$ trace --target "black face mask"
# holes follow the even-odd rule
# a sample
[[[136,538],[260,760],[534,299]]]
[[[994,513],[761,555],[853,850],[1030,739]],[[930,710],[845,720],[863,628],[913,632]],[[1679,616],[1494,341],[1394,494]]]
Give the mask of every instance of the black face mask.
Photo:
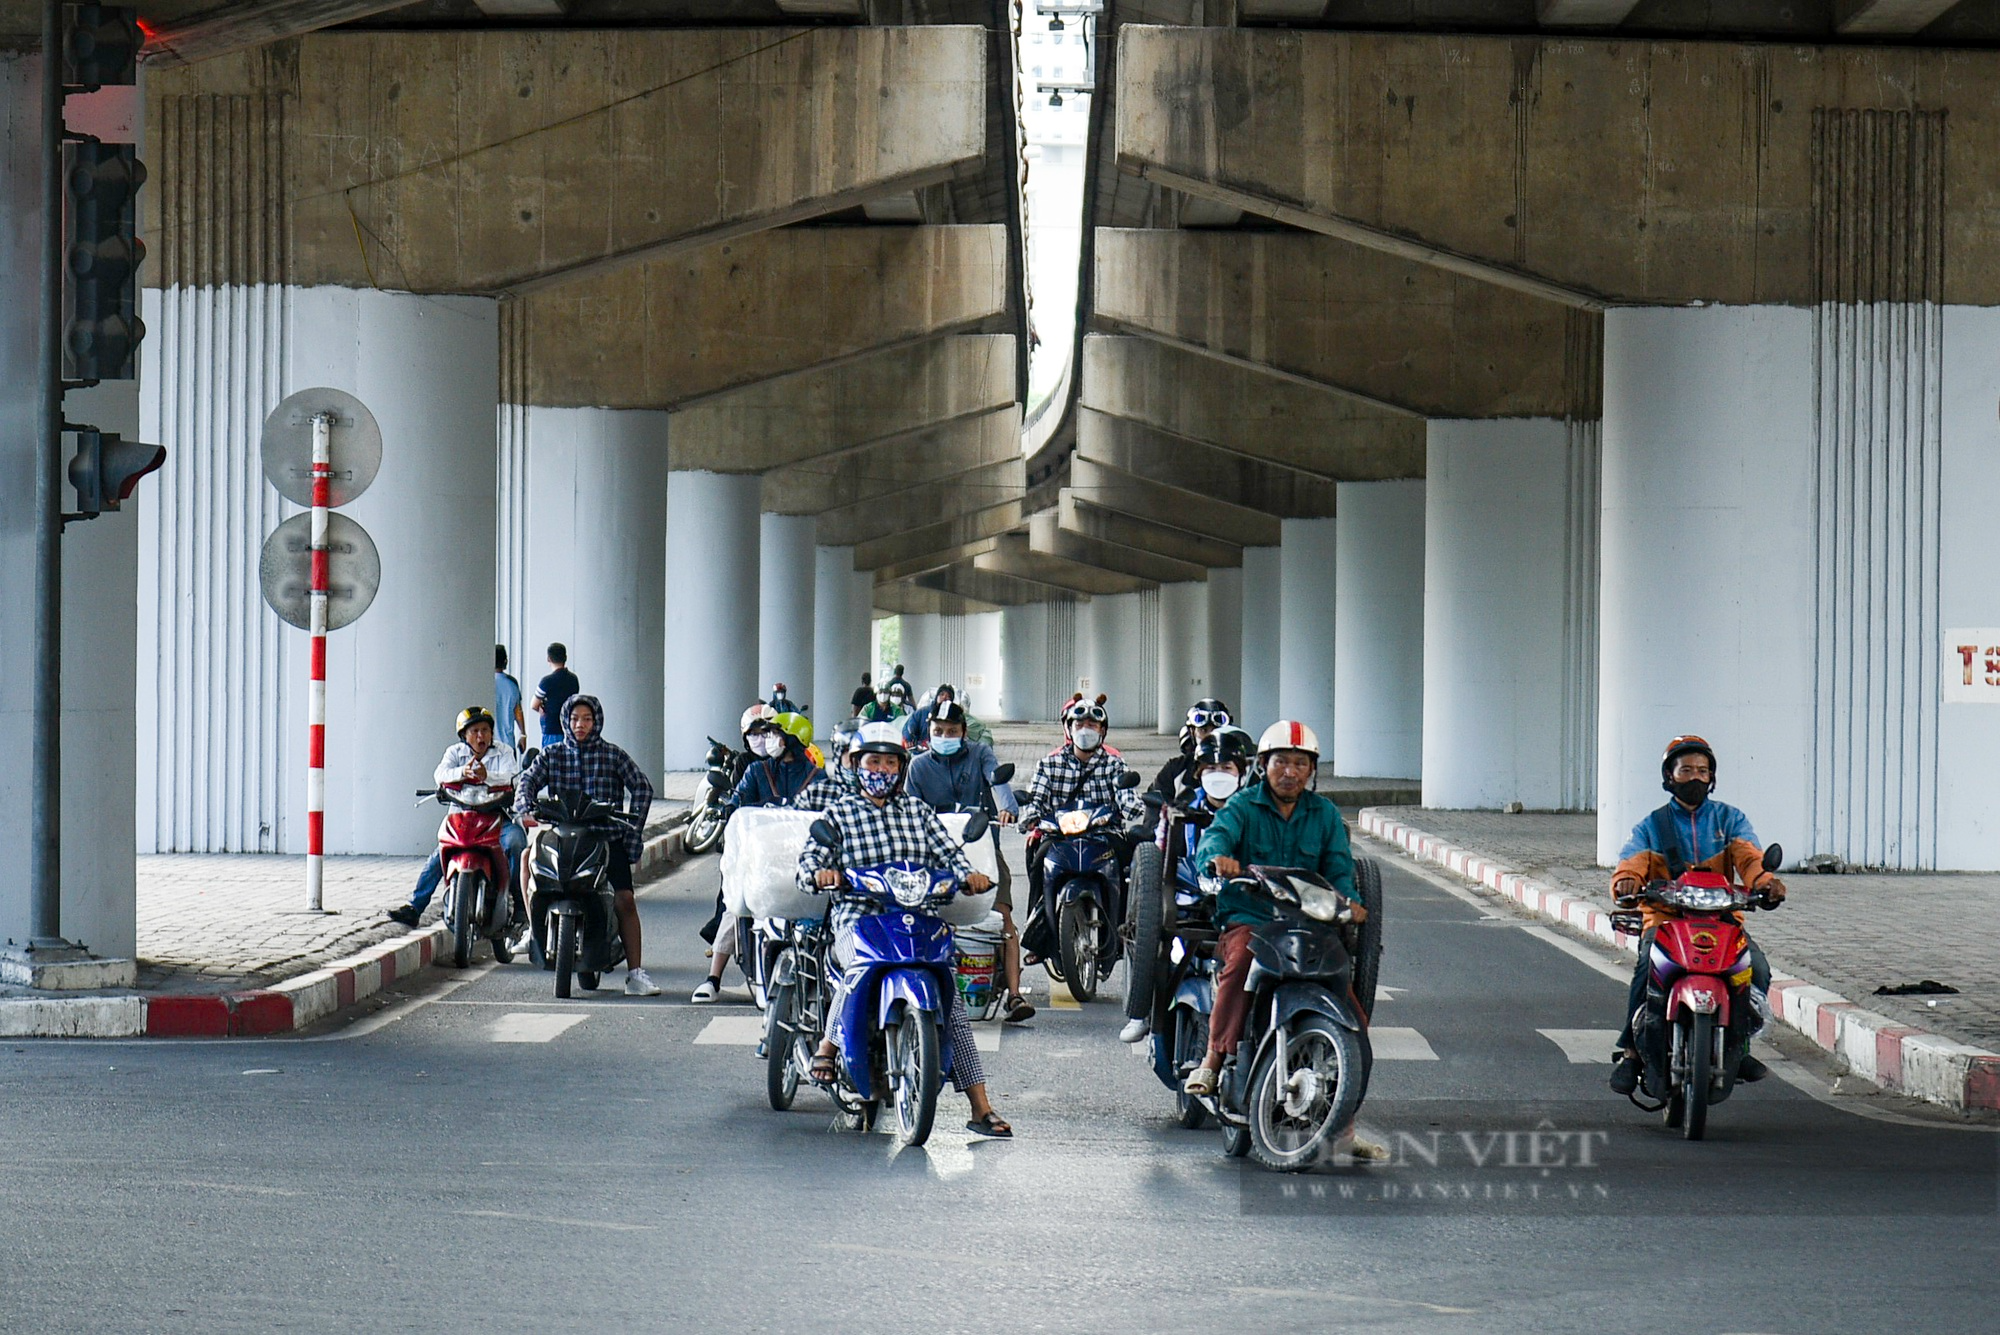
[[[1671,783],[1670,788],[1676,799],[1689,808],[1698,807],[1706,800],[1713,786],[1711,782],[1703,780],[1687,780]]]

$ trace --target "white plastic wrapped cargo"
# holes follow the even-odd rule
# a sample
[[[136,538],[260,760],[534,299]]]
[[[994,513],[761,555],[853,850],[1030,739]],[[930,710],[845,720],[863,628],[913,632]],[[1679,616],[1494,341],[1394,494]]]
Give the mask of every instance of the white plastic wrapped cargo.
[[[795,918],[823,916],[830,902],[827,897],[805,894],[796,885],[798,860],[818,813],[779,808],[741,808],[731,816],[720,866],[726,911],[745,918]],[[978,924],[992,911],[996,891],[991,889],[981,895],[957,895],[938,916],[954,926]],[[994,845],[989,837],[976,842],[966,850],[973,867],[997,881],[998,869]],[[953,838],[961,838],[969,816],[952,814],[940,817]]]

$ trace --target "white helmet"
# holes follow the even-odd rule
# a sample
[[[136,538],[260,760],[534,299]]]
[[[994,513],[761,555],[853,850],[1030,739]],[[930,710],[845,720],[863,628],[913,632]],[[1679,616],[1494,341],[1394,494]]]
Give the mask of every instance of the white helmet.
[[[745,710],[739,719],[739,732],[747,736],[755,725],[762,723],[776,726],[777,711],[767,704],[760,702]]]
[[[1290,720],[1280,720],[1267,728],[1259,739],[1257,753],[1260,760],[1273,751],[1294,750],[1309,753],[1317,764],[1321,753],[1320,743],[1313,730],[1301,722]]]

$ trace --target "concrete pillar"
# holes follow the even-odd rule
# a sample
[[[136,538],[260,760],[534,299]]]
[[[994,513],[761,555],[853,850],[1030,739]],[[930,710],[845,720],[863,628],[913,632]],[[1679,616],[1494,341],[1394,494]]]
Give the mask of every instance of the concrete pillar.
[[[1424,585],[1424,484],[1421,480],[1338,484],[1333,756],[1335,771],[1342,775],[1413,779],[1421,776],[1422,756]]]
[[[1283,620],[1282,611],[1281,548],[1244,548],[1242,572],[1241,620],[1240,699],[1229,702],[1237,707],[1242,725],[1255,736],[1279,717],[1279,665]]]
[[[814,675],[814,637],[817,569],[814,541],[816,520],[811,516],[763,514],[760,522],[759,691],[767,696],[776,681],[786,682],[792,699],[811,709],[816,698]]]
[[[1189,703],[1210,693],[1209,653],[1210,641],[1208,586],[1205,582],[1188,581],[1159,586],[1159,642],[1156,689],[1157,731],[1169,735],[1178,733]]]
[[[1279,654],[1279,716],[1305,723],[1319,734],[1323,748],[1332,745],[1335,721],[1335,662],[1337,522],[1336,518],[1283,520],[1280,571],[1284,613]]]
[[[665,764],[679,770],[699,766],[710,736],[741,745],[736,730],[742,711],[758,698],[759,480],[756,476],[677,470],[669,476],[666,545],[667,630],[663,650]]]
[[[814,548],[815,592],[813,627],[813,697],[803,701],[812,710],[817,735],[827,735],[839,721],[850,716],[850,697],[859,684],[860,674],[869,669],[873,581],[872,572],[854,570],[851,546],[822,546]]]
[[[1425,524],[1422,768],[1424,804],[1449,808],[1497,808],[1515,800],[1534,810],[1588,808],[1595,671],[1596,429],[1551,419],[1521,420],[1434,420],[1428,425]]]
[[[1207,584],[1209,644],[1208,648],[1209,678],[1207,694],[1223,700],[1233,710],[1241,708],[1243,636],[1243,571],[1239,568],[1216,568],[1209,571]]]
[[[996,716],[1008,721],[1040,721],[1047,717],[1047,697],[1055,690],[1050,678],[1050,611],[1052,603],[1030,603],[1004,608],[1000,614],[1001,683]]]
[[[1159,594],[1153,590],[1133,593],[1094,597],[1080,608],[1079,657],[1089,668],[1078,676],[1089,678],[1086,694],[1106,693],[1113,728],[1150,733],[1157,724],[1157,658],[1159,651]]]
[[[531,700],[535,678],[547,670],[543,652],[550,641],[564,642],[584,691],[599,697],[607,714],[607,736],[626,749],[649,775],[664,768],[662,655],[657,651],[666,632],[665,576],[668,470],[668,414],[662,411],[535,407],[527,413],[525,461],[525,556],[521,580],[527,598],[516,672]],[[540,725],[535,715],[527,716],[531,735]]]
[[[911,686],[913,704],[942,679],[944,653],[943,640],[945,619],[940,613],[904,614],[901,618],[900,662],[906,667],[905,675]]]

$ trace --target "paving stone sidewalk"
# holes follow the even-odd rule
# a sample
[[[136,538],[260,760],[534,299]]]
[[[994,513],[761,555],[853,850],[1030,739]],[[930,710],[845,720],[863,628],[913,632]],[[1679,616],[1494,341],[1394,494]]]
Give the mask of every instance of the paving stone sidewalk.
[[[1779,973],[1801,977],[1900,1022],[1992,1050],[2000,1050],[2000,874],[1866,874],[1814,875],[1787,873],[1788,903],[1776,912],[1755,914],[1749,926]],[[1594,815],[1452,811],[1406,806],[1382,808],[1382,814],[1568,891],[1608,903],[1608,871],[1595,865],[1596,819]],[[1927,978],[1959,988],[1958,995],[1934,997],[1874,996],[1877,986],[1919,982]]]

